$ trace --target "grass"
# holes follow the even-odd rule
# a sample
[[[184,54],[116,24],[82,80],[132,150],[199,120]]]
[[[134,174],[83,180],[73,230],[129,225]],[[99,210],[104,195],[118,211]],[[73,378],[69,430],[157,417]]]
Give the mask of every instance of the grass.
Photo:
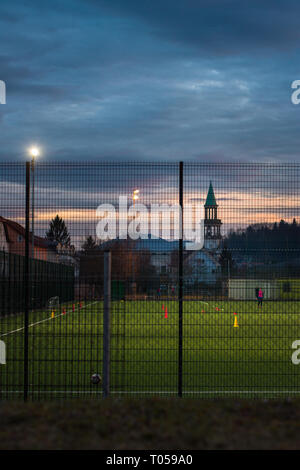
[[[229,400],[167,399],[153,398],[151,399],[117,399],[81,401],[72,402],[68,401],[41,402],[24,404],[19,402],[1,402],[0,407],[1,418],[0,437],[0,448],[9,450],[22,449],[48,450],[57,449],[88,449],[125,450],[140,449],[151,450],[160,449],[164,450],[225,449],[299,449],[299,438],[298,434],[300,415],[300,400]]]
[[[300,338],[300,302],[265,302],[262,310],[257,308],[256,302],[235,301],[206,302],[189,300],[184,302],[183,321],[183,390],[186,395],[206,397],[223,396],[246,396],[272,397],[297,394],[300,389],[300,366],[292,364],[292,342]],[[54,397],[97,397],[102,395],[101,386],[92,385],[90,379],[94,372],[102,373],[103,302],[86,302],[72,312],[72,304],[63,306],[68,312],[64,315],[57,311],[54,319],[49,318],[49,311],[30,312],[29,323],[33,325],[29,329],[29,372],[30,394],[33,399]],[[138,301],[113,302],[111,320],[111,390],[114,395],[137,394],[144,396],[156,394],[176,395],[178,375],[178,303],[172,300],[152,301]],[[23,378],[23,315],[3,318],[0,323],[0,339],[6,342],[8,364],[0,366],[1,398],[15,398],[22,396]],[[233,328],[234,313],[237,313],[239,328]],[[164,318],[163,302],[168,309],[168,318]],[[11,333],[18,328],[22,330]]]

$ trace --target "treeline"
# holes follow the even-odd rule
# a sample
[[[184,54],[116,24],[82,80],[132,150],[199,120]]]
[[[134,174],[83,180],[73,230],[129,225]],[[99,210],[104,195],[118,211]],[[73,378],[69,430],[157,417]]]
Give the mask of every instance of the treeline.
[[[294,218],[292,223],[289,223],[282,220],[278,223],[271,224],[256,224],[248,226],[247,229],[241,232],[230,232],[226,238],[225,243],[228,249],[248,250],[263,249],[268,250],[272,249],[291,250],[300,249],[300,224],[298,224]]]
[[[104,264],[104,251],[110,250],[112,257],[111,278],[116,281],[120,280],[126,282],[126,290],[130,291],[132,283],[136,283],[136,293],[142,293],[146,291],[150,283],[155,283],[155,269],[151,264],[151,253],[145,250],[138,250],[136,246],[136,241],[130,240],[113,240],[99,244],[90,236],[88,236],[82,246],[82,250],[79,255],[80,263],[80,282],[90,285],[90,287],[95,286],[96,291],[95,295],[102,295]]]

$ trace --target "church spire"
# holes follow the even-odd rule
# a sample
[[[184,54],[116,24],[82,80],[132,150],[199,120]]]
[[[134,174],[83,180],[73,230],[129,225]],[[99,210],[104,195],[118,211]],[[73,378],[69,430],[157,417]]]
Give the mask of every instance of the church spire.
[[[212,182],[210,181],[209,189],[207,195],[206,201],[204,206],[205,210],[204,231],[205,246],[208,250],[215,251],[218,249],[220,242],[221,238],[221,233],[220,229],[222,224],[221,220],[218,217],[218,205],[214,193]]]
[[[210,184],[206,200],[205,205],[205,207],[213,206],[216,207],[217,205],[216,201],[212,184],[212,181],[210,181]]]

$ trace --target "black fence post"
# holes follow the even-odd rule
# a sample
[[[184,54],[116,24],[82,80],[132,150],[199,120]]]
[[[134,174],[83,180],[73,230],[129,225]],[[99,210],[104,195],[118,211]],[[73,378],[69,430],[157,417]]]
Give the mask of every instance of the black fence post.
[[[178,263],[178,279],[179,287],[178,292],[179,314],[179,335],[178,358],[178,396],[182,398],[182,359],[183,325],[183,162],[179,162],[179,194],[180,216],[179,256]]]
[[[111,251],[105,251],[104,254],[104,307],[103,330],[103,397],[106,398],[109,396],[110,390],[110,318],[111,296]]]
[[[29,226],[30,204],[30,163],[26,161],[26,197],[25,220],[25,245],[24,280],[24,298],[25,302],[24,317],[24,401],[27,401],[28,397],[28,336],[29,314],[30,285],[29,278],[30,273],[29,270]]]

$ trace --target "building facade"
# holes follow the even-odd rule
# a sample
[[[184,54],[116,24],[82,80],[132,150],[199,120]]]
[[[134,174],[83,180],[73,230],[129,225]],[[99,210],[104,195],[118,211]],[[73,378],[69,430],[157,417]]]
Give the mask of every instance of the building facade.
[[[222,223],[218,216],[218,205],[215,198],[212,182],[210,184],[206,200],[204,207],[205,211],[204,230],[204,239],[205,241],[204,248],[214,253],[217,252],[220,246],[221,238],[221,227]]]
[[[203,249],[194,251],[187,257],[188,269],[188,282],[191,284],[203,283],[204,284],[215,284],[220,276],[221,268],[219,261],[221,239],[222,241],[221,228],[222,223],[218,216],[218,205],[215,196],[212,183],[211,181],[204,206],[205,211],[204,228],[204,245]]]

